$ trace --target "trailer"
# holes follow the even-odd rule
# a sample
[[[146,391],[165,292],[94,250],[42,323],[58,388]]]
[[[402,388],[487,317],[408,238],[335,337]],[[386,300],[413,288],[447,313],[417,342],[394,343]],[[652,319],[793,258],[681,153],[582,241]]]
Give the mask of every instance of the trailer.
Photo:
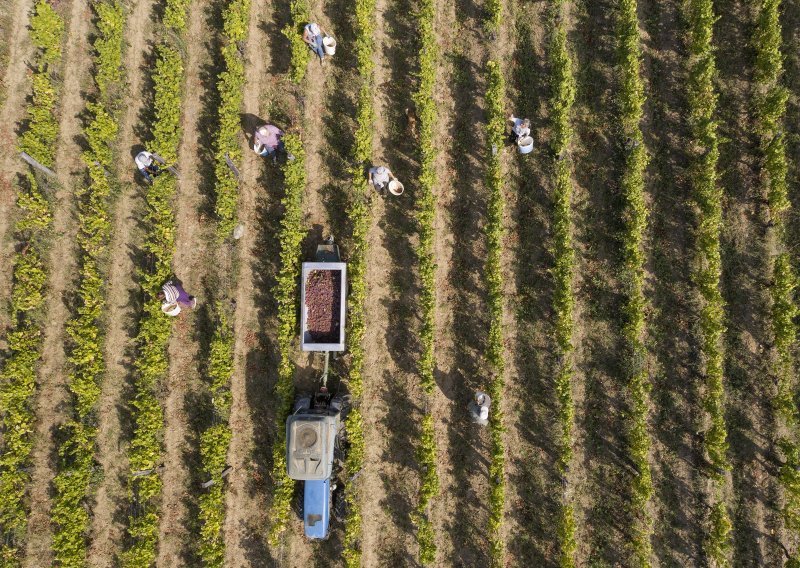
[[[301,280],[301,349],[305,351],[340,352],[345,350],[345,323],[347,278],[346,263],[340,261],[338,247],[331,239],[318,246],[315,261],[302,263]]]

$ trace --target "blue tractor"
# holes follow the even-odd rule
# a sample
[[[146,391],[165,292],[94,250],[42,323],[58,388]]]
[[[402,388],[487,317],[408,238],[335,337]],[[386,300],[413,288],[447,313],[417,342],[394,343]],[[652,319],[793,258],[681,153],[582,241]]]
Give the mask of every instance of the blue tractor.
[[[304,489],[302,514],[306,538],[325,539],[329,533],[333,491],[335,487],[334,454],[339,447],[339,439],[343,432],[342,412],[345,399],[330,395],[327,386],[330,353],[344,350],[344,331],[346,284],[346,264],[340,261],[338,248],[330,237],[324,244],[318,246],[315,262],[303,262],[301,286],[301,346],[304,351],[324,351],[324,369],[319,390],[313,397],[305,396],[298,398],[286,424],[286,458],[288,475],[291,479],[303,481]],[[313,287],[324,286],[324,294]]]
[[[295,404],[295,412],[287,419],[287,468],[289,477],[303,482],[303,508],[302,512],[305,536],[311,539],[326,539],[329,532],[332,503],[332,493],[335,488],[334,452],[338,445],[338,438],[342,430],[341,413],[343,402],[341,398],[330,396],[324,385],[314,397],[302,397]]]

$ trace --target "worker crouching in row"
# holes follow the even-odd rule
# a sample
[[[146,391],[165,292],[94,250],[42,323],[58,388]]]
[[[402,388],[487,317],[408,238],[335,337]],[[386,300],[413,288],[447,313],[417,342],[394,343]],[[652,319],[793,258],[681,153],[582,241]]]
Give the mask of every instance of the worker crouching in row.
[[[135,158],[136,165],[141,174],[147,182],[152,183],[155,177],[159,175],[161,171],[151,152],[145,151],[140,151]]]
[[[322,27],[313,22],[305,25],[302,37],[304,41],[309,47],[319,58],[320,64],[324,64],[324,59],[326,55],[332,55],[335,53],[336,45],[334,38],[327,33]]]
[[[179,281],[170,280],[162,286],[162,291],[157,295],[158,299],[162,301],[161,309],[164,314],[173,317],[179,315],[183,309],[191,309],[196,307],[197,303],[197,299],[186,292]]]
[[[283,140],[284,132],[276,126],[271,124],[265,124],[256,128],[253,137],[253,151],[257,154],[263,157],[271,157],[274,164],[277,163],[279,153],[283,153],[289,161],[293,160],[294,156],[287,152]]]
[[[509,143],[517,146],[518,150],[520,154],[529,154],[533,149],[533,138],[531,137],[530,120],[526,118],[524,119],[510,115],[507,121],[511,124],[511,129],[509,135]]]

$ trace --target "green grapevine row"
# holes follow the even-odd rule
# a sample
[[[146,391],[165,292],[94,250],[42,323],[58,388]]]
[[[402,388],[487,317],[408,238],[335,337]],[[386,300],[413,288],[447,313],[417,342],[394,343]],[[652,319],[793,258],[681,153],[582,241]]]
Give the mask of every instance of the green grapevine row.
[[[646,301],[644,292],[645,266],[644,238],[648,214],[644,192],[644,174],[648,160],[641,129],[644,101],[644,86],[640,75],[641,49],[636,0],[620,0],[620,12],[617,32],[621,78],[620,107],[621,132],[626,146],[625,163],[620,186],[625,200],[625,229],[623,235],[623,284],[626,294],[623,311],[625,318],[623,334],[627,347],[627,372],[630,421],[628,436],[629,451],[636,470],[632,485],[632,509],[637,518],[632,537],[632,545],[637,566],[649,568],[653,527],[648,505],[653,492],[653,486],[649,458],[651,443],[647,422],[650,384],[646,365],[647,349],[645,343],[646,315]]]
[[[208,368],[213,415],[212,424],[200,435],[200,456],[205,477],[214,483],[199,496],[200,537],[199,553],[205,566],[223,567],[225,550],[223,532],[225,513],[225,495],[222,475],[225,469],[232,433],[229,423],[231,403],[230,381],[234,367],[234,330],[222,301],[216,305]],[[238,199],[238,180],[229,167],[227,161],[239,162],[242,158],[239,140],[239,114],[241,109],[245,82],[243,57],[239,45],[247,39],[249,24],[250,0],[231,0],[223,12],[223,31],[224,43],[221,49],[224,66],[217,78],[217,87],[220,99],[218,113],[219,124],[215,141],[215,182],[217,225],[217,234],[219,241],[230,236],[235,225]]]
[[[221,50],[224,67],[217,79],[217,87],[220,98],[219,105],[219,129],[216,136],[215,145],[216,160],[215,167],[215,188],[216,200],[215,209],[218,220],[217,231],[220,239],[230,236],[236,223],[236,214],[238,199],[238,180],[226,163],[226,154],[234,162],[241,161],[241,147],[239,143],[240,119],[240,112],[243,99],[245,82],[243,57],[240,50],[243,42],[247,39],[249,22],[250,0],[231,0],[223,14],[223,34],[225,42]]]
[[[489,469],[490,495],[489,539],[491,566],[503,567],[505,550],[502,532],[502,525],[505,503],[505,452],[502,401],[504,388],[505,362],[503,339],[503,273],[501,258],[504,230],[503,219],[505,204],[503,193],[504,180],[499,149],[503,148],[505,133],[505,84],[499,64],[491,60],[488,64],[488,85],[486,97],[487,108],[489,155],[487,182],[490,192],[486,230],[488,240],[486,273],[490,319],[490,325],[486,357],[492,369],[493,376],[488,389],[492,402],[490,419],[491,457]]]
[[[699,212],[699,217],[696,237],[697,241],[698,267],[693,275],[703,301],[700,314],[700,339],[705,368],[706,389],[703,404],[710,418],[710,427],[705,436],[705,448],[711,463],[711,475],[713,490],[709,528],[704,547],[707,557],[718,565],[726,565],[730,542],[731,523],[723,495],[725,470],[729,469],[727,431],[724,414],[724,358],[722,342],[724,331],[724,304],[720,288],[721,266],[720,237],[722,222],[722,192],[718,184],[717,164],[719,157],[718,123],[715,118],[717,98],[713,83],[717,73],[713,44],[713,26],[715,19],[712,0],[689,0],[688,5],[690,72],[688,89],[689,111],[689,122],[695,146],[700,149],[694,157],[691,172],[693,189]]]
[[[555,380],[556,391],[559,402],[559,421],[561,430],[558,466],[562,477],[566,478],[573,457],[575,409],[572,392],[573,366],[574,293],[573,286],[575,263],[575,252],[573,244],[572,195],[573,191],[572,168],[569,151],[573,136],[571,117],[576,88],[572,59],[567,46],[567,36],[564,20],[565,0],[553,0],[551,5],[552,19],[549,35],[548,58],[550,66],[552,90],[550,105],[552,116],[552,132],[551,149],[555,159],[553,166],[555,175],[553,195],[554,209],[553,215],[554,299],[556,351],[558,358]],[[574,566],[576,549],[574,507],[569,494],[565,492],[558,528],[560,544],[560,565],[565,568]]]
[[[360,81],[356,115],[357,125],[353,151],[352,184],[348,214],[352,227],[348,269],[350,284],[347,339],[350,361],[348,385],[354,406],[348,414],[345,425],[349,443],[348,453],[345,462],[345,470],[348,480],[345,485],[345,497],[347,504],[347,512],[345,521],[344,556],[347,568],[360,567],[361,555],[360,543],[362,532],[362,521],[359,492],[353,476],[362,469],[364,462],[364,444],[363,417],[360,406],[363,390],[363,379],[365,318],[364,307],[366,296],[366,284],[365,273],[368,243],[367,238],[371,217],[363,168],[372,158],[374,112],[373,103],[374,77],[374,64],[373,59],[374,43],[373,34],[376,6],[375,0],[355,0],[355,50]]]
[[[211,340],[208,367],[208,374],[211,381],[210,387],[213,409],[213,424],[202,432],[200,438],[200,455],[205,476],[214,482],[199,498],[200,539],[199,554],[204,566],[221,568],[224,564],[224,549],[223,529],[225,514],[225,496],[222,475],[227,463],[227,455],[232,433],[229,423],[231,404],[230,380],[234,369],[234,360],[233,356],[234,340],[233,328],[229,321],[229,317],[220,301],[215,308],[215,329]]]
[[[136,373],[134,385],[133,415],[135,426],[129,452],[130,471],[129,492],[134,506],[129,518],[129,544],[122,557],[124,567],[139,568],[153,565],[156,559],[162,482],[160,468],[163,446],[164,414],[157,394],[168,371],[167,345],[172,325],[155,300],[161,285],[172,276],[172,260],[175,247],[175,219],[171,204],[176,188],[176,179],[168,174],[161,174],[147,188],[145,199],[147,207],[143,222],[148,231],[142,247],[152,261],[148,268],[140,270],[139,276],[145,296],[145,305],[136,340],[137,354],[135,365]],[[156,46],[156,63],[153,75],[155,120],[152,130],[152,150],[170,163],[175,162],[179,145],[182,90],[184,71],[181,51],[170,40],[164,40]],[[163,18],[169,32],[178,32],[185,29],[188,0],[168,0]]]
[[[280,253],[280,268],[274,293],[278,307],[278,333],[279,363],[276,389],[279,403],[277,421],[280,430],[291,410],[294,396],[294,377],[295,367],[293,356],[298,330],[297,312],[298,296],[298,276],[301,254],[301,245],[306,232],[303,222],[302,204],[307,180],[304,148],[299,136],[291,134],[285,137],[286,150],[294,156],[294,160],[287,162],[284,168],[285,195],[282,201],[284,212],[279,233]],[[285,436],[277,435],[273,449],[273,467],[272,476],[275,486],[270,516],[272,520],[270,540],[273,545],[277,544],[291,517],[291,504],[295,482],[289,478],[287,473]]]
[[[773,277],[771,289],[772,309],[771,317],[775,349],[774,372],[779,384],[775,407],[786,432],[777,440],[784,459],[779,476],[784,492],[783,512],[786,526],[794,535],[800,534],[800,448],[797,443],[800,432],[800,413],[795,401],[796,375],[793,356],[797,340],[797,328],[795,321],[798,311],[794,296],[798,281],[788,249],[787,226],[791,206],[787,181],[788,170],[786,141],[783,131],[789,92],[781,83],[783,72],[783,56],[781,52],[782,32],[780,21],[781,0],[762,0],[754,41],[757,56],[755,77],[757,88],[755,109],[758,133],[760,137],[765,190],[771,215],[777,253],[773,260]],[[794,549],[786,566],[800,567],[800,551]]]
[[[433,128],[437,121],[436,104],[434,99],[437,67],[439,55],[434,27],[435,9],[433,0],[422,0],[417,13],[417,21],[419,41],[419,85],[414,97],[419,123],[420,170],[417,224],[420,240],[417,251],[421,283],[421,313],[422,327],[420,332],[421,354],[419,365],[420,381],[426,396],[431,397],[436,387],[434,375],[435,287],[435,275],[436,269],[433,248],[436,202],[434,191],[437,182],[436,167],[436,149],[434,141]],[[420,495],[414,517],[419,545],[419,559],[424,566],[434,564],[436,555],[435,534],[428,512],[432,499],[439,493],[439,484],[433,416],[428,410],[422,420],[418,459],[422,473]]]
[[[34,412],[31,407],[42,340],[39,324],[44,309],[47,274],[43,258],[52,223],[51,203],[33,170],[28,170],[17,186],[17,205],[21,213],[15,227],[16,237],[25,244],[13,260],[13,285],[11,301],[12,328],[7,337],[9,354],[0,373],[0,421],[3,433],[0,449],[0,561],[4,566],[20,565],[20,544],[24,538],[27,525],[27,508],[24,502],[25,488],[30,478],[27,467],[33,443]],[[35,68],[32,78],[33,97],[28,107],[28,127],[19,140],[19,148],[47,167],[53,165],[55,144],[58,134],[58,123],[55,113],[58,97],[52,74],[53,69],[60,61],[65,28],[63,20],[46,0],[38,0],[30,25],[30,36],[37,50],[34,61]]]
[[[118,127],[112,106],[114,94],[112,89],[120,83],[122,78],[121,65],[124,19],[122,7],[118,2],[105,1],[93,4],[97,20],[98,36],[94,42],[95,58],[95,80],[98,91],[97,102],[87,105],[92,117],[84,131],[89,148],[82,156],[90,181],[88,185],[77,192],[80,223],[78,237],[80,248],[80,267],[76,315],[67,323],[67,332],[70,338],[68,387],[72,395],[74,412],[70,420],[62,427],[59,466],[54,480],[55,496],[51,515],[55,526],[53,547],[56,560],[62,566],[84,566],[86,562],[87,537],[91,520],[88,500],[91,492],[94,475],[97,428],[97,405],[104,370],[104,340],[101,323],[105,301],[104,287],[105,283],[101,265],[107,255],[111,226],[109,210],[109,198],[113,187],[106,170],[113,167],[114,157],[110,146],[117,137]]]
[[[301,83],[305,77],[309,61],[311,57],[311,53],[308,46],[302,39],[302,27],[311,20],[310,6],[307,0],[290,0],[291,23],[284,28],[283,33],[288,39],[290,43],[291,55],[291,66],[289,74],[291,81],[297,84]]]

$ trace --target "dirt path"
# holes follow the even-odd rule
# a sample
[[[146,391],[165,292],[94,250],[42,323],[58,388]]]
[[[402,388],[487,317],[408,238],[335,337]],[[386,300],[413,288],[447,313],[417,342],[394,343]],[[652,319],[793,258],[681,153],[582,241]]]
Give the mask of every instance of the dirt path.
[[[68,400],[65,379],[64,325],[70,316],[69,293],[72,287],[77,249],[75,245],[77,225],[74,213],[73,194],[77,185],[83,183],[83,163],[78,159],[81,149],[82,124],[79,115],[85,108],[84,91],[90,84],[89,72],[92,62],[88,40],[92,15],[86,0],[74,0],[70,7],[67,37],[65,45],[59,108],[59,135],[54,168],[58,176],[53,203],[53,237],[49,257],[49,278],[47,296],[48,313],[45,326],[41,365],[39,369],[35,413],[37,417],[34,448],[32,454],[32,472],[29,490],[31,512],[28,527],[26,560],[31,567],[51,564],[50,488],[56,465],[57,451],[54,437],[58,427],[67,416],[65,404]]]
[[[449,63],[442,73],[440,106],[444,113],[436,142],[443,151],[438,200],[437,235],[434,245],[436,264],[440,267],[437,274],[436,368],[435,375],[439,390],[432,406],[440,467],[441,492],[434,504],[433,519],[437,534],[438,565],[476,566],[489,564],[485,541],[488,519],[488,467],[489,443],[488,432],[469,423],[465,409],[475,390],[487,388],[488,371],[484,358],[488,321],[483,267],[486,256],[486,243],[483,231],[488,193],[484,184],[485,121],[484,110],[486,48],[482,30],[483,7],[468,0],[437,3],[437,30],[450,30],[442,38],[442,60]]]
[[[783,554],[779,541],[773,536],[783,524],[777,507],[779,462],[774,449],[776,428],[771,401],[775,395],[775,380],[770,372],[769,349],[771,337],[769,286],[773,251],[768,249],[767,232],[768,213],[759,173],[760,162],[753,110],[755,52],[750,44],[745,49],[732,43],[735,38],[752,37],[757,16],[758,3],[752,4],[738,0],[724,0],[717,8],[721,17],[714,29],[719,47],[721,135],[731,141],[721,148],[720,168],[722,185],[727,197],[722,239],[723,255],[723,294],[727,304],[726,365],[726,401],[733,483],[734,565],[781,565]]]
[[[557,399],[551,379],[555,364],[553,359],[552,298],[553,283],[548,271],[552,266],[549,235],[552,204],[548,198],[552,176],[548,148],[548,114],[550,79],[546,63],[546,41],[544,29],[547,17],[545,5],[520,0],[511,7],[515,14],[527,13],[525,18],[510,18],[518,23],[515,36],[513,64],[509,65],[508,96],[515,113],[530,118],[537,149],[533,154],[518,160],[508,187],[507,206],[511,219],[506,256],[511,316],[515,322],[509,326],[506,339],[509,349],[505,417],[507,428],[507,495],[506,540],[509,566],[555,566],[558,558],[557,517],[560,505],[561,483],[555,464],[558,452]]]
[[[688,178],[689,131],[685,121],[686,111],[687,58],[681,38],[685,37],[685,24],[675,3],[640,0],[640,11],[643,31],[644,55],[643,73],[647,82],[644,135],[652,159],[646,177],[651,212],[649,242],[658,244],[649,248],[647,296],[652,299],[652,314],[649,318],[651,348],[654,354],[652,402],[654,504],[655,530],[653,541],[654,553],[662,565],[696,565],[700,563],[702,531],[701,504],[704,498],[704,483],[698,468],[702,461],[701,441],[695,434],[700,430],[699,399],[700,378],[697,340],[691,333],[690,322],[694,319],[698,298],[686,267],[691,266],[693,255],[691,188]]]
[[[18,123],[24,116],[29,88],[30,75],[25,68],[33,50],[28,34],[29,14],[33,4],[32,0],[17,0],[9,7],[11,19],[2,40],[7,43],[8,65],[2,78],[2,84],[5,91],[0,110],[0,266],[10,266],[10,259],[14,252],[14,242],[12,231],[15,201],[14,180],[16,176],[22,169],[23,164],[16,151]],[[3,270],[0,276],[0,330],[4,330],[9,324],[9,299],[11,294],[12,270]],[[0,337],[0,349],[5,348],[5,332]]]
[[[135,279],[135,267],[140,266],[142,233],[138,222],[144,207],[141,187],[134,177],[133,156],[138,149],[143,131],[145,104],[152,95],[152,85],[146,71],[152,52],[152,27],[150,23],[154,5],[153,0],[138,0],[128,9],[125,30],[126,51],[123,62],[127,75],[127,87],[120,117],[119,143],[115,148],[119,161],[115,174],[120,183],[119,197],[113,208],[114,231],[109,254],[105,357],[107,369],[103,382],[99,408],[98,461],[104,473],[98,488],[93,514],[92,537],[89,558],[92,566],[106,568],[116,565],[116,556],[122,549],[127,511],[124,507],[127,499],[126,482],[128,467],[123,441],[129,438],[131,426],[127,403],[131,394],[132,351],[140,309],[140,288]]]
[[[419,285],[415,247],[418,242],[414,205],[418,167],[414,140],[406,131],[404,109],[411,107],[412,69],[416,56],[414,37],[413,4],[410,0],[378,0],[376,5],[375,46],[375,117],[373,163],[386,165],[405,184],[406,192],[401,196],[374,197],[372,205],[372,225],[368,234],[366,318],[363,409],[366,453],[361,485],[364,526],[363,542],[363,566],[415,566],[418,552],[411,514],[418,500],[420,474],[416,456],[423,402],[417,369],[420,355],[419,334]]]
[[[197,487],[200,482],[199,427],[208,417],[208,406],[200,403],[205,389],[201,377],[201,371],[208,357],[208,349],[211,306],[203,292],[203,285],[214,265],[208,261],[214,248],[214,235],[203,214],[205,193],[213,190],[213,155],[211,125],[216,115],[215,105],[217,69],[211,64],[218,51],[218,37],[214,32],[219,15],[218,3],[198,0],[190,4],[185,35],[187,42],[185,54],[185,84],[182,105],[182,139],[179,151],[178,169],[181,175],[174,203],[176,226],[176,248],[173,259],[175,275],[189,293],[198,296],[198,308],[176,319],[168,346],[169,370],[163,403],[165,417],[163,493],[160,525],[158,565],[167,566],[192,566],[198,563],[196,536],[200,532],[197,520]]]
[[[239,218],[246,228],[243,237],[237,242],[233,267],[236,282],[235,343],[235,371],[231,381],[232,405],[230,424],[233,433],[228,460],[233,469],[228,479],[227,508],[225,523],[226,564],[233,566],[274,566],[275,562],[267,545],[269,478],[273,429],[270,425],[268,410],[272,404],[276,359],[274,334],[268,335],[262,306],[271,305],[271,279],[275,269],[276,247],[274,242],[279,218],[274,203],[267,203],[265,196],[276,187],[266,176],[266,166],[263,159],[255,155],[243,137],[244,158],[241,167]],[[285,21],[280,21],[272,5],[252,1],[249,25],[249,37],[245,47],[245,78],[243,127],[248,133],[266,117],[262,114],[278,91],[271,76],[271,66],[285,70],[288,45],[278,38]],[[274,49],[279,44],[284,50]]]

